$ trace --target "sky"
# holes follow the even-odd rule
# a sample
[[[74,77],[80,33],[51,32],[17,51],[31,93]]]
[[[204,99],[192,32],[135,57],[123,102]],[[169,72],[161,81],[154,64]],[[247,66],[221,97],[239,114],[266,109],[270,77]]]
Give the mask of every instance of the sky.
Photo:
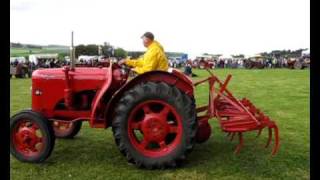
[[[82,44],[102,44],[106,42],[129,51],[145,51],[140,38],[145,31],[152,31],[156,39],[161,43],[166,51],[188,53],[191,57],[205,53],[230,55],[231,54],[241,54],[251,55],[261,52],[288,49],[310,48],[310,2],[306,0],[163,0],[155,1],[149,0],[10,0],[10,41],[15,42],[45,45],[49,44],[70,45],[71,31],[74,31],[75,45]]]

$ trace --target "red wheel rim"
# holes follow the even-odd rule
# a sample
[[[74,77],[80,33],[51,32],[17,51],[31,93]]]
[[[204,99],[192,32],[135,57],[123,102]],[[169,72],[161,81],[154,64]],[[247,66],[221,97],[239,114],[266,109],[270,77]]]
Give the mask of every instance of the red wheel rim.
[[[135,107],[131,112],[129,116],[128,123],[128,131],[129,139],[134,148],[144,155],[151,157],[161,157],[166,155],[170,153],[179,146],[182,138],[183,129],[182,124],[182,119],[173,106],[163,101],[159,100],[150,100],[142,103]]]
[[[12,134],[11,136],[14,148],[21,154],[24,156],[29,157],[35,157],[41,154],[44,149],[45,145],[44,137],[43,133],[40,128],[39,125],[32,121],[28,120],[19,120],[21,121],[17,122],[12,130]]]
[[[58,136],[62,137],[70,134],[74,127],[74,123],[70,122],[63,122],[55,121],[51,124],[53,124],[53,128],[56,136]]]

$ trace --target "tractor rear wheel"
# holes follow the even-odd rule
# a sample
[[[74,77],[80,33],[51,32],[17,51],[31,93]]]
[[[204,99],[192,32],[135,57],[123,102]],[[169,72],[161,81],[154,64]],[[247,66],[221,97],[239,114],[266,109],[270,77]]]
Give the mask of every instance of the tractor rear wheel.
[[[115,110],[115,117],[112,126],[115,141],[121,153],[127,158],[128,162],[132,163],[139,167],[143,167],[149,169],[175,167],[180,164],[185,159],[187,154],[191,152],[194,146],[197,129],[197,124],[194,98],[187,95],[175,87],[164,83],[157,83],[150,82],[138,85],[126,92],[119,102]]]
[[[54,147],[55,139],[54,133],[52,128],[50,124],[47,119],[40,114],[29,110],[25,110],[15,115],[11,118],[10,125],[10,151],[13,156],[19,160],[23,162],[40,163],[47,159],[50,155]]]
[[[82,126],[82,121],[70,122],[63,122],[53,121],[52,124],[55,136],[58,138],[61,138],[70,139],[77,135],[79,132]]]

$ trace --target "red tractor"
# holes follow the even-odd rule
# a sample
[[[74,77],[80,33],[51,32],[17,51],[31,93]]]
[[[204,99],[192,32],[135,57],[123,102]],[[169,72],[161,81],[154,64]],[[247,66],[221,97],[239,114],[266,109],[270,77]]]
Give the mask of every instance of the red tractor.
[[[299,58],[290,58],[287,62],[287,67],[290,69],[302,69],[309,68],[310,66],[310,57],[301,57]]]
[[[206,79],[193,83],[191,79],[179,71],[174,69],[169,72],[161,71],[148,72],[129,80],[127,72],[117,64],[110,63],[108,67],[74,67],[74,64],[68,67],[49,69],[38,69],[32,73],[32,108],[13,115],[10,122],[10,152],[17,159],[24,162],[40,163],[47,159],[53,150],[56,138],[73,138],[79,131],[83,121],[88,121],[91,128],[105,128],[112,127],[115,142],[118,148],[128,161],[138,166],[150,169],[157,168],[175,167],[181,163],[193,149],[195,144],[205,142],[211,136],[211,128],[208,122],[209,119],[216,118],[219,122],[223,132],[228,133],[232,138],[237,134],[239,138],[239,144],[234,153],[238,153],[243,144],[242,133],[249,131],[257,131],[260,135],[262,128],[269,128],[268,147],[272,138],[272,130],[274,130],[275,143],[272,154],[276,154],[279,148],[279,138],[278,129],[274,121],[260,111],[246,97],[238,101],[227,88],[231,75],[227,77],[226,81],[222,82],[213,74]],[[196,108],[194,94],[195,86],[209,81],[209,101],[208,105]]]
[[[214,69],[215,65],[214,67],[214,61],[212,60],[200,60],[199,63],[199,68],[202,69]]]

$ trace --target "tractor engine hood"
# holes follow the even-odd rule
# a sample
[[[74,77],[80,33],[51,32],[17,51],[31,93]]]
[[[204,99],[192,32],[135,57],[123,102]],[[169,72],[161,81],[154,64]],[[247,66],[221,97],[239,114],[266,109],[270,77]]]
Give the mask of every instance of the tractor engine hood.
[[[109,79],[107,78],[113,78],[109,75],[108,68],[77,67],[74,71],[68,71],[68,78],[66,78],[66,73],[64,68],[40,69],[33,72],[32,77],[32,109],[35,111],[40,112],[48,117],[54,117],[54,111],[59,103],[59,102],[63,102],[66,95],[65,92],[68,91],[72,92],[73,95],[86,91],[90,91],[94,92],[98,91],[102,88],[104,83]]]
[[[107,76],[107,68],[95,68],[89,67],[91,68],[82,67],[78,67],[73,71],[69,71],[69,75],[71,76],[73,80],[99,80],[105,80]],[[34,79],[65,79],[65,74],[63,70],[63,68],[52,68],[50,69],[39,69],[33,72],[32,77]]]

